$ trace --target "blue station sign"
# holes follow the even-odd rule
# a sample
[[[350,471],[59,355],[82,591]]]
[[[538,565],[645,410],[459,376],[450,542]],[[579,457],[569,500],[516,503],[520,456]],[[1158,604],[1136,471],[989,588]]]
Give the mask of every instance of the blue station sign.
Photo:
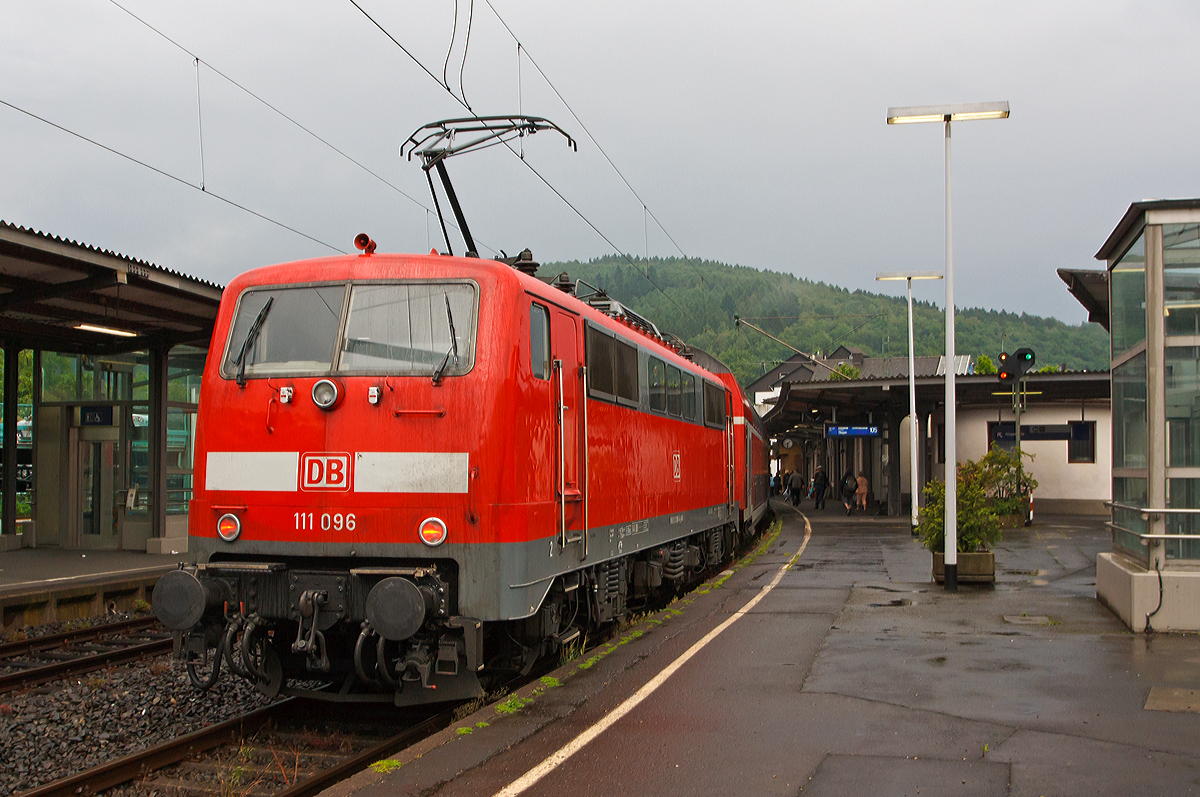
[[[880,430],[878,426],[842,426],[827,424],[825,427],[825,436],[829,438],[852,437],[876,437],[880,436]]]

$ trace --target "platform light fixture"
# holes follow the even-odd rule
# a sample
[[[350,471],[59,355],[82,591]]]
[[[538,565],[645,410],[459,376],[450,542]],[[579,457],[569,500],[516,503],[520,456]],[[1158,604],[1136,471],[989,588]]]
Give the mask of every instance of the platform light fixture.
[[[919,502],[918,468],[917,449],[918,444],[917,425],[918,421],[915,397],[915,369],[912,285],[913,279],[943,279],[943,273],[932,271],[913,271],[909,272],[878,272],[875,279],[879,281],[906,280],[907,286],[908,327],[910,422],[910,441],[911,461],[910,465],[911,497],[911,532],[917,534]]]
[[[948,472],[945,481],[945,590],[951,592],[957,591],[957,545],[956,466],[957,462],[956,439],[956,422],[953,269],[951,166],[951,122],[1009,118],[1009,102],[997,102],[920,106],[892,107],[887,110],[887,124],[905,124],[929,122],[943,122],[945,133],[945,176],[946,258],[944,274],[946,298],[945,438]]]
[[[90,324],[83,323],[75,325],[75,329],[79,330],[99,333],[122,337],[136,337],[137,333],[125,330]]]

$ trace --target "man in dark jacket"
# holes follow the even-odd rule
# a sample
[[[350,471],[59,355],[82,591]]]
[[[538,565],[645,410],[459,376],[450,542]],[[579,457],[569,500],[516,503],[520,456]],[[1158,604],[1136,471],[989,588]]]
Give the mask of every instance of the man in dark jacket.
[[[828,488],[828,478],[825,473],[822,466],[818,465],[816,468],[813,484],[813,492],[815,501],[814,505],[814,509],[823,509],[825,504],[825,494]]]
[[[791,498],[791,502],[794,507],[799,505],[801,498],[805,495],[804,484],[804,478],[801,471],[798,469],[792,473],[790,478]]]

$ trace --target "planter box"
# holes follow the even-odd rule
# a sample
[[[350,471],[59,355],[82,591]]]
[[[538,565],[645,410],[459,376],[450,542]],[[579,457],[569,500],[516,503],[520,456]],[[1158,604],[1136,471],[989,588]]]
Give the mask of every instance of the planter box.
[[[995,557],[992,551],[968,553],[962,552],[957,553],[957,581],[961,583],[995,583]],[[933,575],[937,583],[944,583],[944,552],[933,552]]]

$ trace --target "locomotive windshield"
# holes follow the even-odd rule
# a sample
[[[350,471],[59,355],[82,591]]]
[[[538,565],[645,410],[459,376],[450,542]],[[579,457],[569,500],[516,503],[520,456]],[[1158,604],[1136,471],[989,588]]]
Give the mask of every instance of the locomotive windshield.
[[[456,375],[468,372],[473,364],[474,344],[474,286],[466,283],[409,283],[405,284],[360,284],[351,286],[349,312],[338,371],[374,371],[426,375]]]
[[[338,284],[293,288],[251,289],[242,295],[226,352],[223,372],[228,377],[237,375],[241,366],[246,377],[259,377],[290,373],[324,372],[329,370],[335,348],[346,286]],[[270,312],[263,316],[256,335],[251,336],[251,330],[269,300],[271,304]],[[246,351],[242,354],[243,344],[249,342]]]
[[[476,313],[474,284],[465,282],[325,284],[319,286],[255,288],[242,293],[226,349],[222,372],[226,379],[328,373],[332,371],[451,376],[465,374],[473,368]],[[345,335],[340,337],[346,306]]]

